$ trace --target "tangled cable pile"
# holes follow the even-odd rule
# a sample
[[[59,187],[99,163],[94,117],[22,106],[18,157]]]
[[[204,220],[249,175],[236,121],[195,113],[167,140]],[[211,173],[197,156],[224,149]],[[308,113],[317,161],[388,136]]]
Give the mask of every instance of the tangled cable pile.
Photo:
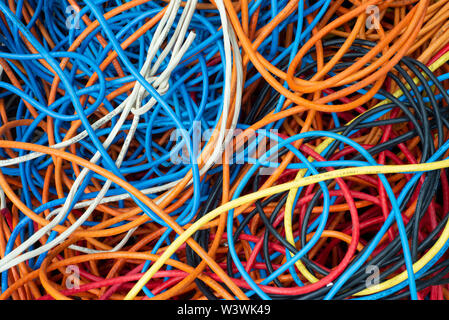
[[[169,299],[423,299],[438,300],[449,299],[449,177],[449,0],[213,0],[127,0],[0,0],[0,249],[1,299],[26,300],[74,299],[92,300]]]

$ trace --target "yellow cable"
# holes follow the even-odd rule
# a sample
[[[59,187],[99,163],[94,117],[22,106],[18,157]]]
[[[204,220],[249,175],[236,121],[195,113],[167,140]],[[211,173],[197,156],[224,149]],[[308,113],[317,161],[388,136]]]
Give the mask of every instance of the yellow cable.
[[[128,293],[124,300],[130,300],[136,297],[139,292],[143,287],[187,239],[204,225],[217,217],[221,214],[240,206],[248,202],[252,202],[258,199],[278,193],[308,185],[335,178],[342,177],[365,174],[379,174],[413,172],[418,172],[442,169],[449,167],[449,160],[441,161],[430,163],[395,166],[377,166],[341,169],[299,179],[292,182],[268,188],[239,198],[229,202],[217,208],[201,218],[182,234],[177,238]],[[415,273],[419,270],[433,258],[442,247],[449,237],[449,221],[440,238],[430,250],[418,261],[413,266]],[[399,275],[374,287],[366,289],[356,295],[361,295],[372,294],[389,288],[403,281],[408,277],[405,271]],[[428,68],[433,72],[449,60],[449,51]],[[329,137],[321,145],[317,147],[317,150],[323,150],[335,140]],[[398,98],[403,92],[399,90],[393,94]],[[384,105],[385,101],[376,106]],[[285,216],[289,216],[286,211]]]
[[[294,188],[289,191],[286,203],[284,215],[284,227],[286,239],[290,244],[295,245],[293,233],[292,222],[293,204],[297,194],[298,188]],[[319,281],[315,276],[308,271],[308,270],[299,259],[295,264],[299,271],[306,279],[312,283]],[[429,68],[432,72],[436,70],[449,60],[449,51],[432,64]],[[332,138],[326,138],[320,145],[315,148],[315,151],[320,154],[335,140]],[[298,172],[295,181],[299,180],[304,176],[308,169],[303,169]],[[393,94],[396,98],[400,97],[403,93],[401,89],[399,89]],[[386,99],[372,108],[376,108],[385,104],[390,100]],[[364,114],[361,114],[346,124],[349,125],[359,117]],[[416,76],[413,80],[416,84],[420,81]],[[309,157],[309,161],[314,161],[313,157]],[[406,89],[410,89],[410,87],[407,83]]]
[[[292,221],[293,209],[293,204],[297,194],[298,188],[294,188],[289,191],[286,203],[284,214],[284,226],[286,238],[287,241],[295,247],[295,243],[293,233]],[[299,272],[308,280],[313,283],[319,281],[314,275],[310,273],[300,259],[295,264]],[[304,176],[308,169],[301,169],[298,173],[295,179],[297,181],[304,177]],[[325,150],[327,146],[323,143],[314,149],[319,154]],[[309,162],[313,161],[313,157],[309,157]]]
[[[436,256],[436,255],[441,249],[449,239],[449,219],[441,235],[437,241],[427,253],[423,256],[415,263],[413,265],[413,270],[415,274],[426,265],[430,260]],[[402,282],[408,278],[407,272],[405,271],[400,274],[390,279],[379,284],[365,289],[355,294],[355,296],[363,296],[373,294],[382,291],[386,290]]]
[[[205,224],[219,216],[219,215],[243,204],[249,202],[277,193],[324,181],[330,179],[347,176],[365,174],[370,174],[426,171],[446,168],[449,164],[448,160],[431,163],[396,166],[378,166],[354,168],[341,169],[317,175],[299,179],[292,182],[276,186],[253,193],[234,200],[212,211],[196,222],[173,242],[170,246],[152,266],[130,291],[125,298],[127,301],[133,299],[143,287],[152,277],[165,263],[169,258],[188,238]],[[449,223],[442,234],[442,235],[429,252],[413,265],[415,272],[432,259],[441,248],[449,237]],[[374,287],[363,290],[358,294],[370,294],[384,290],[393,286],[401,282],[407,277],[406,272],[399,275]],[[447,61],[449,60],[449,51],[428,68],[432,71],[436,70]],[[318,148],[323,150],[332,143],[333,139],[327,138]],[[403,92],[399,90],[393,94],[398,98]],[[378,106],[385,104],[386,100],[377,105]],[[285,216],[289,216],[286,212]]]
[[[317,175],[304,177],[296,181],[290,182],[265,189],[246,195],[231,201],[213,210],[198,220],[176,239],[172,243],[129,292],[124,300],[131,300],[136,297],[142,288],[165,263],[178,249],[188,239],[204,225],[224,213],[250,202],[279,193],[289,190],[341,177],[345,177],[359,175],[369,175],[400,173],[408,173],[438,170],[449,167],[449,160],[436,161],[438,162],[415,164],[399,165],[370,166],[339,169],[334,171],[322,173]],[[448,222],[440,238],[430,250],[427,254],[414,264],[415,273],[424,265],[439,251],[449,237],[449,224]],[[394,278],[387,281],[379,285],[383,290],[392,286],[396,283],[401,282],[406,273],[402,273]],[[367,292],[373,293],[371,290]]]

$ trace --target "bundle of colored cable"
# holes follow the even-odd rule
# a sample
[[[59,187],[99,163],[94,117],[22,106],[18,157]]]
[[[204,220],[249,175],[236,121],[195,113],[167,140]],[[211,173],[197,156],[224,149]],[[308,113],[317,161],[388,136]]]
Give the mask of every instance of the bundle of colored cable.
[[[0,249],[1,299],[24,300],[72,299],[95,300],[144,299],[326,299],[449,299],[449,177],[449,0],[239,0],[155,0],[63,0],[0,0]]]

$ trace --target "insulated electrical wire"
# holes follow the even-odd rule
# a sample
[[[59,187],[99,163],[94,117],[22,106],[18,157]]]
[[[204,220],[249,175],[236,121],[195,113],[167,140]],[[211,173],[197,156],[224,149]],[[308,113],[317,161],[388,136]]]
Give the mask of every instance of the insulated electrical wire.
[[[97,1],[85,0],[0,0],[0,299],[23,300],[73,299],[92,300],[154,299],[231,300],[380,299],[449,300],[449,268],[447,264],[449,201],[449,66],[449,0],[378,1],[306,0],[240,1],[164,0]]]

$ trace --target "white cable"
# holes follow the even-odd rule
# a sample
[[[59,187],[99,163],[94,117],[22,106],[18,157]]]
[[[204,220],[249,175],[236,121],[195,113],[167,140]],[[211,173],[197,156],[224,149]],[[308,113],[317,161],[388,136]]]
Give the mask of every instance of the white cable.
[[[187,1],[187,4],[182,13],[176,29],[175,30],[173,35],[168,43],[154,64],[152,68],[152,73],[155,74],[156,70],[158,70],[161,64],[172,49],[173,46],[178,39],[184,39],[187,28],[193,16],[194,11],[196,6],[197,0]],[[172,54],[176,54],[178,50],[174,49]],[[186,26],[184,29],[184,25]]]
[[[171,73],[176,67],[179,63],[181,59],[192,43],[195,38],[196,34],[191,32],[177,55],[172,56],[172,58],[169,64],[162,74],[158,77],[153,77],[154,80],[153,85],[162,96],[168,91],[169,87],[168,79],[170,78]],[[132,112],[136,115],[142,115],[149,111],[157,102],[153,96],[145,105],[139,108],[132,109]]]
[[[243,75],[240,53],[235,35],[228,23],[227,17],[221,0],[216,2],[223,23],[224,37],[226,68],[225,77],[225,86],[223,104],[224,117],[221,124],[220,132],[217,144],[221,144],[222,148],[215,148],[212,157],[200,171],[202,175],[215,163],[231,140],[237,121],[241,105]],[[79,208],[89,206],[89,208],[77,222],[51,242],[38,249],[33,254],[39,255],[65,239],[69,235],[77,228],[85,222],[93,209],[99,204],[129,198],[129,193],[111,197],[103,198],[110,186],[110,182],[108,179],[97,197],[92,201],[85,201],[75,204],[74,208]],[[68,195],[64,207],[53,212],[59,212],[46,228],[41,229],[10,254],[0,261],[3,270],[9,269],[11,263],[17,264],[30,258],[26,254],[31,254],[33,251],[21,256],[21,261],[17,262],[17,259],[8,263],[24,247],[29,247],[28,244],[33,241],[35,235],[38,241],[41,237],[41,233],[46,233],[46,229],[51,230],[63,217],[67,208],[66,204],[71,202],[76,191]],[[136,106],[135,102],[141,100],[142,95],[148,94],[145,90],[141,91],[141,86],[137,83],[132,93],[118,108],[95,123],[92,127],[99,127],[111,119],[121,111],[123,111],[121,116],[129,114],[130,106],[134,114],[141,114],[145,107],[149,109],[154,105],[153,98],[141,109],[131,107]],[[237,80],[235,110],[230,132],[225,135],[227,119],[230,105],[230,92],[232,65],[232,59],[231,46],[236,60]],[[179,55],[174,53],[165,73],[161,74],[161,78],[158,78],[158,87],[164,83],[187,49],[193,41],[195,35],[191,33],[180,49]],[[84,138],[88,134],[83,132],[77,136],[53,147],[58,148],[63,148]],[[175,181],[164,186],[151,188],[142,191],[147,194],[166,190],[176,185],[179,181]],[[15,159],[11,159],[19,162],[28,161],[31,157],[36,158],[42,154],[35,153]],[[120,120],[116,126],[108,137],[114,136],[113,140],[123,124]],[[77,190],[84,175],[80,175],[70,191]],[[91,249],[73,246],[79,251],[88,252],[99,252]],[[148,70],[150,60],[147,59],[142,71]],[[122,241],[112,250],[116,250],[126,243]],[[125,238],[129,238],[134,231],[129,230]],[[5,161],[0,161],[0,166],[5,165]],[[92,162],[99,160],[94,156]],[[180,22],[177,27],[185,25]],[[151,52],[148,57],[154,56]],[[181,43],[176,41],[175,48],[177,48],[176,44]],[[186,29],[181,28],[181,33]],[[155,49],[151,45],[149,49]],[[151,73],[155,71],[152,67]],[[170,40],[169,44],[174,43]]]
[[[109,252],[116,252],[122,249],[124,246],[128,241],[132,235],[138,228],[139,227],[135,227],[135,228],[129,230],[125,236],[113,249],[105,251],[104,250],[100,250],[92,249],[75,245],[70,245],[69,248],[76,251],[82,252],[87,254],[91,254]]]
[[[228,32],[231,41],[235,59],[236,61],[236,72],[237,76],[236,95],[234,105],[235,103],[235,111],[232,123],[226,138],[225,142],[223,143],[222,150],[224,150],[233,138],[233,133],[237,123],[241,107],[241,102],[243,86],[243,75],[242,60],[237,40],[234,31],[228,23]],[[154,187],[141,190],[142,194],[156,194],[170,189],[174,187],[178,184],[180,180],[178,180],[162,186]],[[119,195],[107,197],[104,198],[101,203],[106,203],[129,199],[130,197],[128,193],[124,193]],[[77,204],[76,208],[81,208],[89,205],[90,201],[87,201]],[[200,171],[201,175],[211,168],[204,166]],[[193,182],[190,180],[189,185]],[[158,202],[162,202],[161,198]]]
[[[228,21],[226,14],[223,10],[223,6],[220,6],[219,10],[223,25],[227,25],[227,32],[224,32],[224,42],[227,49],[225,54],[226,68],[225,87],[223,109],[223,113],[224,117],[221,123],[219,137],[217,143],[218,147],[214,147],[212,156],[208,157],[208,161],[200,170],[200,175],[204,175],[220,158],[223,152],[231,140],[233,135],[233,130],[235,129],[241,106],[241,91],[242,73],[241,58],[234,32],[230,27]],[[237,86],[238,94],[236,94],[235,111],[231,127],[225,139],[224,138],[226,130],[227,117],[229,112],[229,107],[230,83],[231,79],[230,74],[232,70],[232,55],[229,51],[229,43],[227,46],[230,37],[234,51],[234,55],[239,63],[236,63],[237,77],[238,84]],[[24,162],[32,160],[45,154],[34,152],[23,156],[5,160],[0,160],[0,167],[15,165]],[[92,125],[94,130],[100,127],[122,111],[130,96],[116,109]],[[146,189],[144,190],[145,194],[154,194],[166,191],[177,185],[182,180],[181,179],[161,186]],[[75,137],[50,147],[58,149],[67,147],[83,139],[89,135],[84,131]],[[136,86],[141,89],[140,84],[136,83]],[[143,69],[145,69],[149,66],[145,65]],[[193,182],[190,180],[188,184],[189,185]],[[165,92],[161,89],[161,93]]]
[[[230,37],[234,54],[236,61],[237,80],[235,104],[235,110],[231,127],[224,142],[220,148],[216,148],[216,155],[214,161],[216,162],[232,139],[234,130],[236,126],[240,111],[243,83],[243,72],[241,60],[241,56],[235,34],[231,27],[228,24],[227,33]],[[45,154],[33,153],[21,157],[5,160],[0,160],[0,167],[13,165],[36,158]],[[160,186],[149,188],[142,190],[142,193],[147,194],[155,194],[163,192],[176,186],[181,180],[182,179]],[[125,108],[123,104],[111,113],[107,115],[93,124],[92,126],[95,130],[100,127]],[[84,131],[77,136],[71,139],[56,145],[52,146],[52,148],[63,148],[68,146],[81,140],[85,137],[87,137],[87,133]],[[122,193],[124,194],[104,198],[100,203],[105,203],[114,202],[131,198],[128,193]],[[214,163],[213,162],[203,166],[200,170],[200,176],[206,173]],[[82,208],[90,205],[91,201],[86,201],[76,205],[75,208]],[[225,56],[227,65],[229,65],[232,60],[229,56]],[[223,131],[224,121],[221,127],[221,131]],[[191,179],[188,184],[189,185],[194,182]],[[147,79],[151,83],[153,79]],[[221,10],[224,8],[220,6]]]
[[[28,239],[4,258],[0,260],[0,270],[7,270],[19,263],[41,254],[61,243],[86,221],[101,201],[111,186],[112,182],[107,180],[94,201],[90,203],[88,208],[82,216],[72,225],[52,241],[32,251],[19,256],[22,252],[41,238],[43,234],[50,232],[51,229],[59,223],[66,214],[77,190],[89,171],[85,167],[75,181],[63,206],[54,219],[46,226],[40,229]],[[139,83],[136,83],[132,93],[123,103],[124,107],[116,109],[121,109],[122,113],[119,120],[111,131],[103,145],[107,149],[114,139],[125,122],[128,115],[131,110],[142,110],[136,106],[140,104],[146,92]],[[193,41],[195,34],[191,33],[180,49],[173,54],[166,71],[161,74],[161,81],[157,76],[154,80],[158,86],[168,82],[168,78],[190,45]],[[120,167],[137,128],[139,120],[139,115],[135,115],[130,129],[116,162],[117,167]],[[136,229],[129,230],[125,237],[113,250],[119,250]],[[149,70],[151,60],[147,59],[140,73],[146,78],[146,74]],[[157,51],[157,46],[153,45],[153,40],[148,51],[148,57],[154,57],[153,52]],[[91,160],[92,163],[96,163],[102,155],[98,151]],[[164,16],[169,15],[173,16],[168,25],[172,25],[175,15],[169,9]],[[79,250],[93,252],[91,249],[74,246]],[[156,42],[161,42],[159,37],[154,37]],[[149,76],[151,77],[151,73],[158,69],[152,69]],[[160,24],[157,31],[163,28]],[[96,250],[95,252],[104,252]]]
[[[241,56],[237,40],[234,32],[230,25],[223,2],[220,0],[215,2],[221,18],[223,33],[223,37],[225,53],[225,86],[223,96],[223,116],[220,128],[219,136],[213,151],[212,155],[208,157],[206,162],[200,170],[200,175],[204,175],[208,170],[220,160],[224,151],[232,140],[235,127],[236,127],[241,107],[241,103],[243,84],[243,72]],[[226,130],[226,126],[227,122],[230,105],[230,101],[232,74],[232,67],[233,63],[231,48],[232,46],[236,62],[236,67],[237,79],[234,115],[230,129]],[[156,193],[171,189],[179,183],[179,181],[174,182],[160,187],[155,187],[150,189],[146,189],[144,193]],[[193,184],[193,179],[189,179],[188,185]],[[225,138],[226,131],[227,134]]]
[[[18,255],[24,251],[20,247],[37,234],[41,234],[45,230],[49,231],[48,225],[42,228],[26,241],[0,261],[0,273],[22,262],[46,252],[61,243],[66,239],[79,227],[87,220],[98,205],[102,198],[107,192],[112,183],[112,180],[107,180],[92,204],[88,208],[72,225],[54,239],[48,243],[47,243],[36,249],[18,256]],[[56,218],[52,222],[55,220],[62,220],[62,218],[67,212],[71,201],[66,201],[72,198],[75,194],[77,189],[89,171],[89,169],[84,168],[81,173],[75,181],[75,183],[79,182],[76,187],[72,187],[69,194],[74,194],[70,197],[68,196],[63,208]],[[119,168],[123,160],[137,128],[139,118],[137,115],[133,120],[132,128],[133,132],[126,137],[124,145],[120,153],[116,162],[116,163]],[[96,161],[100,158],[96,156],[96,159],[92,158],[91,162]],[[37,239],[41,239],[40,235]],[[30,246],[26,246],[27,249]]]
[[[172,25],[177,14],[177,11],[182,1],[178,0],[176,1],[170,1],[170,2],[164,15],[159,23],[154,35],[153,40],[150,44],[147,54],[147,58],[141,70],[143,76],[147,74],[151,61],[154,57],[159,47],[165,39]],[[92,125],[92,129],[95,130],[99,128],[121,112],[134,96],[132,95],[137,93],[134,90],[140,90],[142,86],[139,82],[136,82],[133,92],[133,94],[129,96],[116,108],[114,110],[97,121]],[[34,152],[27,155],[5,160],[0,160],[0,167],[11,166],[37,158],[46,154]],[[83,132],[68,140],[55,145],[50,146],[51,148],[60,149],[65,148],[80,141],[88,136],[88,132],[84,130]],[[153,71],[152,75],[157,71]],[[162,34],[166,36],[161,36]]]
[[[0,210],[2,210],[6,208],[6,198],[3,188],[0,187]]]

